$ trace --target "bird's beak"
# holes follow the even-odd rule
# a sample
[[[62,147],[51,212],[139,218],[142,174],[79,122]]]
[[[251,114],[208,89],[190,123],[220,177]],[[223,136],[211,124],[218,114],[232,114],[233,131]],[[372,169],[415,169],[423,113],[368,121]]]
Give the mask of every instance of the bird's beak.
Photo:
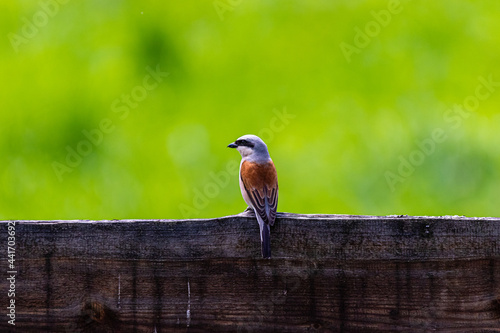
[[[237,148],[238,146],[238,145],[234,143],[230,143],[227,147],[232,148]]]

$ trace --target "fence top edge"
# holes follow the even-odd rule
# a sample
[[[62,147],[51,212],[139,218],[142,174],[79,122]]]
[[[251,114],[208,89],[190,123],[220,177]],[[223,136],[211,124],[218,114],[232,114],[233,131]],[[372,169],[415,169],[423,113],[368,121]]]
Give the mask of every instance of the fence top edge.
[[[454,215],[432,216],[387,215],[383,216],[359,215],[329,214],[299,214],[283,212],[278,214],[277,218],[289,220],[328,220],[337,221],[341,220],[350,221],[374,220],[387,221],[440,221],[483,221],[500,222],[500,217],[470,217]],[[184,219],[121,219],[101,220],[79,219],[71,220],[0,220],[0,223],[19,223],[28,224],[32,223],[37,224],[73,224],[77,223],[86,224],[99,224],[104,223],[108,224],[115,223],[141,223],[162,222],[166,223],[193,222],[203,222],[229,219],[248,218],[254,218],[253,213],[248,212],[244,212],[239,214],[212,218]]]

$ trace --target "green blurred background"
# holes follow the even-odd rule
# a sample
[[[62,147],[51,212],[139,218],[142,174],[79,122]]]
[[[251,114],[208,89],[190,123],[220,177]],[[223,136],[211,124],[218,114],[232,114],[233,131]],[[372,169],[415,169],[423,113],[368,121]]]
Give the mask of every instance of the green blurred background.
[[[1,219],[64,219],[205,218],[239,213],[245,208],[234,169],[241,159],[238,153],[225,147],[244,133],[261,134],[267,143],[279,174],[280,188],[279,211],[305,213],[499,216],[500,181],[500,87],[481,87],[480,77],[500,83],[500,3],[496,1],[402,1],[398,6],[386,1],[256,1],[236,0],[168,2],[146,1],[3,1],[0,5],[0,29],[3,40],[0,50],[0,89]],[[476,94],[477,88],[486,97],[462,118],[446,118],[451,108]],[[435,129],[441,129],[446,139],[431,146],[429,142]],[[357,51],[346,57],[340,46],[357,46]],[[150,77],[147,68],[162,72],[157,81]],[[418,165],[403,167],[400,161],[412,159]],[[420,142],[428,142],[426,155],[418,150]],[[356,36],[367,28],[371,37]],[[79,152],[81,157],[68,157],[69,151]],[[84,133],[94,133],[92,144]]]

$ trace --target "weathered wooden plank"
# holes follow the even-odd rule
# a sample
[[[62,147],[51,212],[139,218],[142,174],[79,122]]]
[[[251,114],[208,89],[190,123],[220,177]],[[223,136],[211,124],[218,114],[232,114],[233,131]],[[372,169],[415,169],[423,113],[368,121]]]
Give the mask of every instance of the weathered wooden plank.
[[[432,331],[467,332],[500,332],[500,218],[428,217],[390,217],[280,214],[272,233],[273,259],[261,259],[258,227],[254,217],[242,214],[214,219],[196,220],[64,221],[17,221],[15,226],[16,238],[16,326],[9,325],[7,315],[0,323],[0,331],[37,332],[199,332],[207,331],[230,332],[366,332],[389,331],[424,332]],[[6,278],[1,280],[2,290],[9,290],[8,274],[4,273]],[[1,254],[7,272],[7,251]],[[3,221],[1,230],[6,230],[8,222]],[[5,312],[9,301],[5,295]],[[2,240],[7,244],[6,231]]]

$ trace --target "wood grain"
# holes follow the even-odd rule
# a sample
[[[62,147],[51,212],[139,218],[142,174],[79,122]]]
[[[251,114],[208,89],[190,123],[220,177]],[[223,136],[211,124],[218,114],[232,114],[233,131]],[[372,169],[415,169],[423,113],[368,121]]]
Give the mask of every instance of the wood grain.
[[[271,231],[273,259],[260,259],[259,229],[255,218],[247,214],[200,220],[35,221],[16,221],[16,327],[8,324],[6,291],[3,298],[4,313],[0,322],[0,332],[343,332],[500,332],[500,219],[494,218],[318,215],[301,215],[281,213]],[[8,290],[7,253],[6,249],[2,253],[4,277],[1,281],[2,290]],[[2,221],[2,240],[7,247],[7,221]]]

